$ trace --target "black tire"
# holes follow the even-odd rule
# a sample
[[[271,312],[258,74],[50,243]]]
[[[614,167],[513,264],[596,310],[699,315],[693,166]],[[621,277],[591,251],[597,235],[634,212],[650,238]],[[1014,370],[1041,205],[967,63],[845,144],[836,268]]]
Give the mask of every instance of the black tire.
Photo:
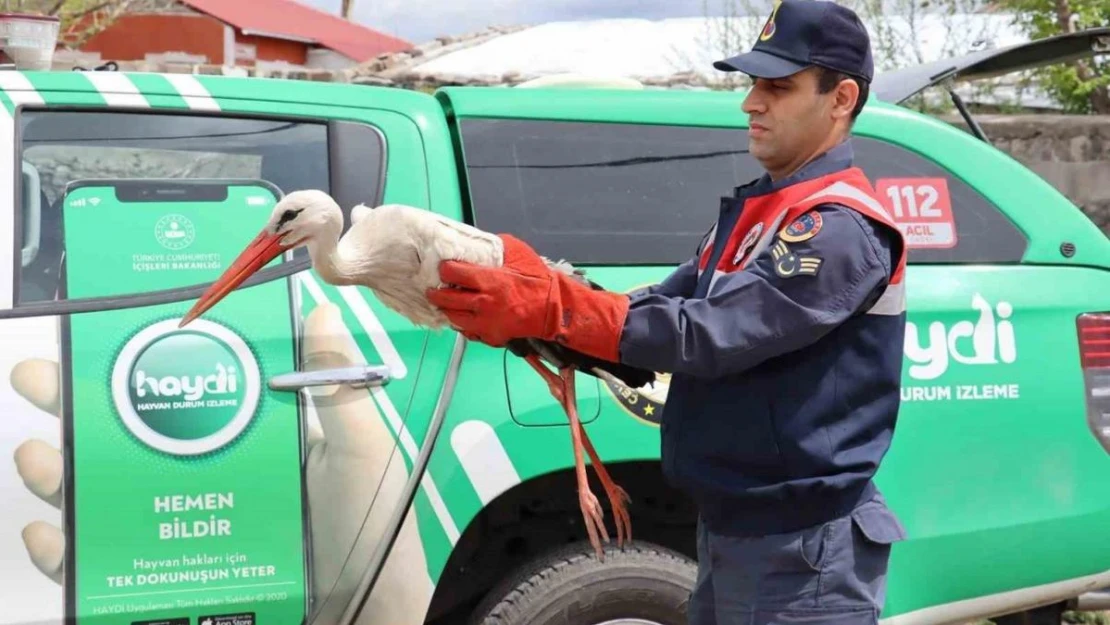
[[[614,546],[606,549],[604,562],[599,561],[589,541],[574,544],[539,557],[495,586],[476,608],[469,621],[471,625],[565,625],[569,623],[591,625],[622,618],[639,619],[661,625],[685,625],[687,604],[697,576],[696,563],[676,552],[654,544],[635,542],[619,549]]]
[[[1065,603],[1058,603],[990,619],[996,625],[1060,625],[1065,622],[1063,616],[1065,609]]]

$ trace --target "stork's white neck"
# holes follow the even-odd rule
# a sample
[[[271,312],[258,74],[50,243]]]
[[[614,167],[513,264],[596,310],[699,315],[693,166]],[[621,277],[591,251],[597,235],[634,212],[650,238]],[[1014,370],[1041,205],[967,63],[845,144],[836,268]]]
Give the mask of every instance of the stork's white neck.
[[[323,280],[330,284],[337,285],[345,285],[354,284],[355,269],[344,255],[337,236],[329,233],[322,236],[312,237],[307,243],[309,254],[315,270]]]

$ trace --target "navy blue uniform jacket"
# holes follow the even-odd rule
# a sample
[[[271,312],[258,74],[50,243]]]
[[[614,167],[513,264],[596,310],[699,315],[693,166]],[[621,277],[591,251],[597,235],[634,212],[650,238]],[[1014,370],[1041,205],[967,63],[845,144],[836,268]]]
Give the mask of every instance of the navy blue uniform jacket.
[[[842,515],[874,494],[873,475],[890,444],[899,407],[905,319],[903,299],[893,306],[880,304],[893,281],[901,281],[902,238],[896,229],[843,204],[819,203],[786,231],[787,222],[741,231],[745,210],[764,210],[800,184],[819,185],[852,167],[852,150],[846,141],[786,179],[773,183],[768,175],[735,190],[734,196],[722,199],[720,218],[695,255],[658,285],[633,293],[621,340],[621,360],[632,365],[673,374],[661,421],[663,470],[668,481],[692,495],[709,530],[731,535],[775,533],[805,528]],[[728,242],[750,255],[737,270],[719,271]]]

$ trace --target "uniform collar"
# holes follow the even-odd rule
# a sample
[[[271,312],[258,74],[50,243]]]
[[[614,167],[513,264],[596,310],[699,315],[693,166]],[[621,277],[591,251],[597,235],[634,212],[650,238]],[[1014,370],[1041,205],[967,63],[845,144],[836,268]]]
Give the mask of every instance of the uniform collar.
[[[772,181],[770,174],[765,174],[756,180],[734,189],[734,197],[749,197],[771,193],[792,185],[843,170],[852,166],[854,157],[853,147],[849,138],[834,146],[822,154],[808,162],[791,175],[778,181]]]

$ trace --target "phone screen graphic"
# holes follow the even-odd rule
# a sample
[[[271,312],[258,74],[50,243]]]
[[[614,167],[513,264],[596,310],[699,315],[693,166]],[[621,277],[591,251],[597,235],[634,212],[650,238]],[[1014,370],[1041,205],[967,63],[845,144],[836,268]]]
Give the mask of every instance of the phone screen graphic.
[[[66,622],[70,624],[123,623],[301,623],[306,613],[308,548],[302,463],[304,439],[302,408],[296,395],[269,391],[267,378],[298,369],[299,306],[288,277],[233,291],[217,308],[181,329],[176,326],[194,300],[70,315],[62,321],[64,455],[65,459]],[[216,279],[267,220],[281,192],[264,181],[94,180],[70,185],[62,201],[65,254],[63,285],[67,299],[134,295],[201,284]]]

